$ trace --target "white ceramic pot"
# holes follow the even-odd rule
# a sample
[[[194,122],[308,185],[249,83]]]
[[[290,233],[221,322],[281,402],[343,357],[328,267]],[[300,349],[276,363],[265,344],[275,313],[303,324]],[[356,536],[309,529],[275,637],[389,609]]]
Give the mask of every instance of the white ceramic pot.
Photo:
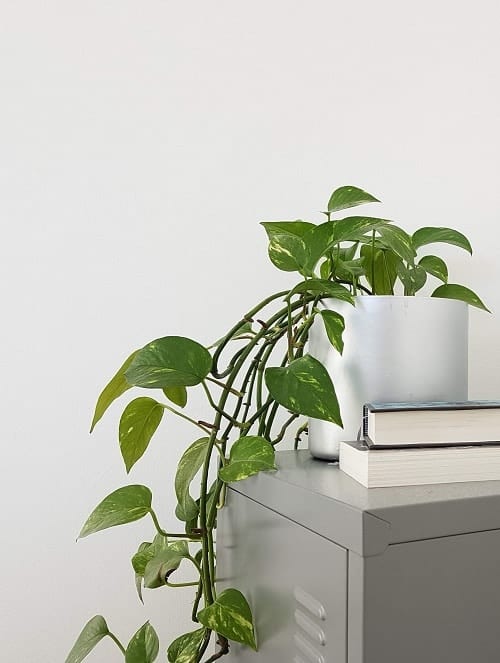
[[[315,419],[309,420],[309,450],[314,457],[329,460],[338,460],[339,441],[356,440],[361,424],[363,403],[375,401],[389,402],[410,401],[460,401],[468,399],[468,306],[461,301],[438,298],[393,296],[358,296],[355,306],[333,299],[323,301],[321,306],[341,313],[345,317],[344,348],[342,356],[332,347],[326,335],[321,317],[317,316],[311,329],[308,352],[325,365],[333,381],[339,402],[344,427]]]

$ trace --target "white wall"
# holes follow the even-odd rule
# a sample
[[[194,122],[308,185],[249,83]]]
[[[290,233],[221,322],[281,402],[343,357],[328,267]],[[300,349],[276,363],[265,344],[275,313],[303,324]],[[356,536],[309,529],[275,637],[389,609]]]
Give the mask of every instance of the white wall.
[[[186,425],[166,418],[160,439],[126,479],[115,434],[121,405],[114,407],[90,439],[87,433],[96,395],[129,351],[158,336],[177,332],[209,343],[263,295],[291,281],[267,264],[266,241],[258,220],[303,217],[316,220],[333,187],[356,184],[388,201],[382,212],[410,229],[427,224],[450,225],[468,234],[476,251],[473,258],[449,248],[453,279],[476,288],[496,315],[471,312],[471,397],[500,397],[500,296],[498,172],[500,147],[498,76],[500,12],[496,0],[463,3],[445,0],[357,2],[272,0],[196,2],[112,0],[3,0],[0,10],[0,114],[2,365],[1,549],[2,659],[30,663],[62,661],[84,621],[100,611],[124,641],[149,617],[167,641],[187,628],[191,590],[149,592],[144,608],[136,600],[128,559],[138,542],[150,534],[150,523],[139,523],[74,543],[82,522],[101,497],[129,481],[153,486],[163,523],[173,527],[172,481],[177,459],[192,434]],[[88,660],[110,663],[122,659],[112,645],[103,643]]]

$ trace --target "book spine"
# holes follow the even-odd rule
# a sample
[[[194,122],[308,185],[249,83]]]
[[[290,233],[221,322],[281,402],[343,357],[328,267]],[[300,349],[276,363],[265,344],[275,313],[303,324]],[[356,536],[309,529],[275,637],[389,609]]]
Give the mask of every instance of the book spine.
[[[368,406],[366,403],[363,407],[362,431],[362,438],[367,441],[368,435]]]

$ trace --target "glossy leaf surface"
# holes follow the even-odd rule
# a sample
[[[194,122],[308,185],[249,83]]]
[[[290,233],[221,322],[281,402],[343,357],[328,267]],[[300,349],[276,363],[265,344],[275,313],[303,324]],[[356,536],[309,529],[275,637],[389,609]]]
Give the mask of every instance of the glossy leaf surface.
[[[65,663],[81,663],[100,641],[109,634],[108,626],[104,618],[100,615],[96,615],[88,621],[82,630],[69,654],[65,659]]]
[[[153,663],[157,658],[159,650],[159,640],[154,628],[147,621],[134,635],[128,644],[125,655],[125,663]]]
[[[257,649],[255,638],[252,614],[249,605],[242,593],[235,589],[230,588],[220,593],[215,602],[202,610],[198,614],[199,622],[205,626],[233,641],[250,646],[253,650]]]
[[[283,271],[301,271],[307,262],[307,252],[305,244],[301,238],[291,234],[284,234],[280,235],[273,235],[269,242],[268,251],[269,257],[272,263],[279,269]]]
[[[397,270],[398,276],[405,288],[405,294],[410,295],[414,295],[425,285],[427,277],[427,273],[421,266],[417,265],[413,267],[406,267],[403,263],[397,264]]]
[[[148,388],[158,388],[162,389],[167,387],[192,386],[199,384],[209,373],[212,365],[212,358],[207,349],[195,341],[188,338],[177,336],[167,336],[151,342],[138,352],[126,372],[126,378],[132,385]]]
[[[448,271],[446,263],[440,258],[436,256],[432,255],[427,255],[420,260],[418,264],[429,274],[437,278],[447,284],[448,278]]]
[[[132,565],[135,572],[141,576],[144,576],[145,570],[147,563],[157,555],[168,549],[168,538],[160,534],[157,534],[151,543],[146,542],[141,544],[137,553],[132,558]]]
[[[458,284],[445,284],[438,287],[432,294],[433,297],[438,297],[451,299],[455,299],[466,302],[468,304],[477,308],[490,312],[489,310],[477,295],[473,291],[466,287]]]
[[[299,220],[293,221],[260,222],[265,229],[269,239],[272,239],[274,236],[279,235],[287,234],[302,238],[316,224]]]
[[[455,230],[444,227],[424,227],[414,232],[412,239],[412,244],[416,250],[422,246],[434,243],[446,243],[460,247],[472,254],[472,248],[469,241],[465,235]]]
[[[338,402],[332,381],[328,373],[322,364],[310,355],[306,355],[291,362],[288,366],[267,368],[265,374],[265,381],[270,394],[276,401],[293,412],[320,419],[333,422],[342,426]]]
[[[165,584],[165,580],[169,577],[171,573],[178,569],[183,559],[189,556],[188,544],[184,541],[176,541],[175,543],[169,544],[167,548],[157,553],[146,565],[144,571],[144,587],[151,589],[157,588]]]
[[[140,519],[146,515],[150,511],[152,500],[152,495],[150,490],[146,486],[140,485],[130,485],[118,489],[109,495],[96,507],[87,520],[80,533],[79,538],[82,538],[98,531],[115,526],[129,523]]]
[[[392,251],[403,260],[413,264],[416,253],[412,243],[411,237],[402,229],[392,224],[390,225],[377,228],[379,244]]]
[[[371,217],[353,216],[335,221],[332,241],[333,245],[343,241],[357,241],[364,237],[366,233],[373,230],[387,225],[391,223],[389,220]]]
[[[202,466],[204,462],[210,440],[208,437],[197,439],[184,453],[179,462],[175,478],[175,490],[178,503],[176,509],[176,515],[178,519],[185,522],[189,522],[197,517],[199,509],[195,501],[189,492],[191,483],[193,479]]]
[[[205,628],[201,628],[182,635],[173,641],[167,650],[168,663],[195,663],[198,659],[197,655],[207,632]]]
[[[90,432],[92,432],[96,424],[102,417],[111,404],[131,387],[125,376],[126,371],[135,357],[138,351],[134,351],[126,360],[103,390],[100,395],[97,402],[91,426]]]
[[[344,186],[335,190],[329,199],[327,208],[329,213],[357,206],[363,204],[373,202],[381,202],[370,194],[359,188],[352,186]]]
[[[187,390],[185,386],[172,386],[168,387],[164,387],[163,391],[168,400],[169,400],[180,407],[184,408],[187,403]]]
[[[125,409],[121,417],[119,427],[119,440],[121,452],[128,473],[133,466],[137,461],[145,452],[153,435],[157,429],[162,419],[164,412],[164,408],[154,399],[147,397],[140,397],[129,403]]]
[[[325,331],[330,342],[335,349],[342,355],[344,344],[343,337],[343,333],[345,329],[345,322],[343,316],[335,311],[327,310],[321,310],[320,315],[324,323]]]
[[[265,438],[258,436],[245,436],[238,439],[231,448],[228,462],[225,466],[219,470],[219,477],[226,482],[233,482],[241,480],[263,471],[267,471],[276,469],[274,448]]]

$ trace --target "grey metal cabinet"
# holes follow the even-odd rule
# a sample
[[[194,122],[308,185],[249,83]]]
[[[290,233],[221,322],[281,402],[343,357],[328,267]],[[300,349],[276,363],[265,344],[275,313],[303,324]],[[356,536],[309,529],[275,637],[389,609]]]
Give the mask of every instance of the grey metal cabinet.
[[[277,453],[278,472],[261,474],[229,487],[227,505],[219,514],[217,553],[217,574],[222,586],[238,587],[249,599],[256,618],[259,652],[255,653],[237,645],[232,645],[229,660],[251,663],[500,663],[500,481],[391,488],[367,489],[339,471],[336,465],[312,459],[306,451]]]

